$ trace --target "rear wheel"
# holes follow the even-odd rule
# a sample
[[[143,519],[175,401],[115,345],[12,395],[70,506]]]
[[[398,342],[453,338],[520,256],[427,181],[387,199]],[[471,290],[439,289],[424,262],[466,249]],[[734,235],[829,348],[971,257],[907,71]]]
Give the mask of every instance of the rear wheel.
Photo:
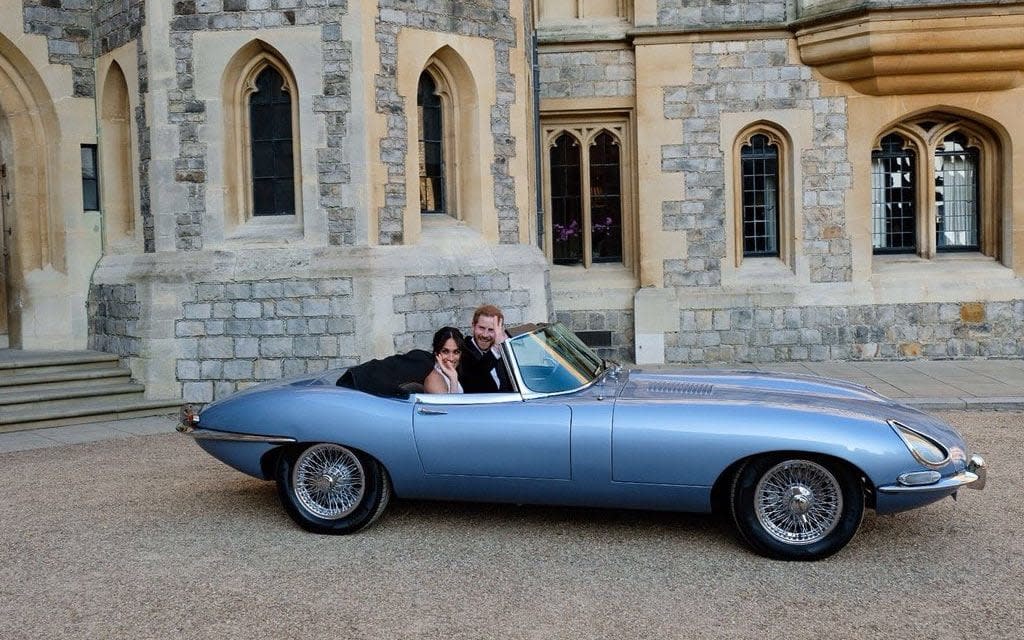
[[[327,534],[344,534],[353,533],[367,526],[379,517],[386,507],[391,495],[390,484],[383,467],[370,457],[337,444],[319,443],[287,453],[280,458],[276,476],[280,499],[285,509],[295,522],[309,531]]]
[[[772,558],[791,560],[815,560],[834,554],[850,541],[860,525],[864,509],[864,499],[858,477],[844,465],[835,461],[817,457],[791,454],[766,456],[749,462],[740,468],[734,479],[731,495],[731,515],[741,536],[758,552]]]

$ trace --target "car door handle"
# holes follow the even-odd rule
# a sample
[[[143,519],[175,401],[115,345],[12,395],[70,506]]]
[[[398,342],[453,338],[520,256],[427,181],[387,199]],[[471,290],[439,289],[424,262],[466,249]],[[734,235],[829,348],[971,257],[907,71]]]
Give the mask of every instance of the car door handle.
[[[416,411],[422,415],[447,415],[447,411],[434,409],[424,408],[426,407],[421,407]]]

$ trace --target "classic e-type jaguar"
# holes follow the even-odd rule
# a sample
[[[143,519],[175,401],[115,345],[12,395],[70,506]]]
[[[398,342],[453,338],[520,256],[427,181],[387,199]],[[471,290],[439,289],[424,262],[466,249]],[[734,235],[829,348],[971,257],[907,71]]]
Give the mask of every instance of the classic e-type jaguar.
[[[276,479],[284,508],[301,527],[318,533],[345,534],[363,529],[382,514],[391,495],[403,498],[483,501],[702,512],[721,508],[753,549],[772,558],[813,560],[835,553],[854,536],[866,507],[885,514],[918,507],[957,493],[961,487],[983,488],[986,469],[982,457],[970,454],[960,434],[938,419],[880,396],[867,387],[809,376],[703,370],[648,372],[603,361],[565,326],[528,325],[509,332],[502,358],[517,389],[514,393],[431,395],[421,393],[408,373],[433,359],[424,352],[394,356],[349,368],[254,387],[208,405],[201,413],[184,406],[180,428],[213,456],[255,478]]]

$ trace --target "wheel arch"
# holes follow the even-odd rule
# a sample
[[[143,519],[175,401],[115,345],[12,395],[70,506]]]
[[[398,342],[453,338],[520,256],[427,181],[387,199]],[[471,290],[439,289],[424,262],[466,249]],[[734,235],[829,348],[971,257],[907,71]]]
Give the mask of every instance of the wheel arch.
[[[711,511],[717,515],[728,512],[728,507],[732,482],[736,475],[742,467],[751,461],[762,457],[773,456],[801,456],[824,460],[841,465],[859,478],[865,501],[865,507],[875,509],[875,495],[870,477],[857,465],[848,460],[832,454],[808,450],[785,449],[758,452],[738,459],[725,468],[719,475],[712,486],[711,495]]]

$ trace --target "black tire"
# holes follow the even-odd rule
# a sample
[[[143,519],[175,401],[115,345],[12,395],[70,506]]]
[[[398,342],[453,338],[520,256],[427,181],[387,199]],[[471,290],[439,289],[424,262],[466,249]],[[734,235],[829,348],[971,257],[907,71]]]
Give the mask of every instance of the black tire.
[[[298,525],[311,532],[337,535],[354,533],[371,524],[382,514],[390,499],[391,489],[387,473],[379,463],[365,454],[336,444],[318,443],[291,450],[280,457],[276,473],[279,497],[289,515]]]
[[[734,478],[731,491],[730,510],[736,528],[743,539],[758,553],[771,558],[786,560],[818,560],[836,553],[852,539],[860,525],[864,511],[864,496],[858,476],[842,463],[826,458],[803,454],[776,454],[753,459],[740,467]]]

